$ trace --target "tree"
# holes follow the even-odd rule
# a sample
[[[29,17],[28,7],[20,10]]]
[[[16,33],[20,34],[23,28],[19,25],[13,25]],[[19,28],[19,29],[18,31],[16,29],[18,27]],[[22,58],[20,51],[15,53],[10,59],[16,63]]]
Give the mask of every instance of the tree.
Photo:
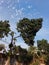
[[[40,51],[41,51],[41,55],[44,59],[45,64],[48,65],[49,65],[49,44],[47,40],[43,39],[42,40],[38,40],[37,42],[37,46]]]
[[[28,49],[29,54],[33,56],[33,61],[34,61],[39,58],[39,56],[37,52],[37,47],[33,46],[30,46]]]
[[[3,38],[4,36],[8,36],[8,34],[10,31],[10,26],[9,21],[5,20],[6,21],[0,21],[0,38]]]
[[[43,39],[42,40],[38,40],[37,43],[37,45],[38,49],[42,51],[42,52],[49,53],[49,45],[47,40]]]
[[[20,37],[21,35],[26,44],[31,45],[35,44],[34,43],[34,37],[35,37],[37,32],[41,29],[42,25],[43,18],[42,20],[42,18],[36,19],[31,19],[31,20],[27,18],[22,18],[24,19],[20,20],[19,21],[17,24],[17,29],[19,33],[20,31]]]
[[[17,29],[19,33],[20,31],[20,36],[23,36],[22,37],[26,44],[31,45],[31,47],[34,43],[34,39],[36,35],[37,32],[41,29],[42,25],[42,23],[43,19],[41,18],[37,19],[33,19],[23,18],[24,19],[20,20],[19,21],[17,24]],[[11,41],[9,45],[11,57],[10,56],[10,61],[13,59],[11,58],[14,53],[14,59],[17,52],[15,52],[15,49],[17,51],[17,49],[15,45],[16,38],[18,38],[19,36],[15,37],[14,34],[15,34],[12,30],[11,32],[9,21],[5,20],[6,21],[0,21],[0,39],[4,38],[6,36],[10,35],[11,37]],[[21,56],[22,58],[22,62],[24,58],[24,64],[27,60],[27,63],[29,59],[29,62],[31,58],[32,59],[31,57],[33,57],[26,53],[28,52],[26,50],[21,48],[21,47],[18,48],[18,52]],[[21,50],[21,54],[20,52]]]
[[[31,46],[28,48],[28,52],[31,54],[37,53],[37,48],[35,46]]]
[[[29,54],[27,50],[23,48],[22,49],[19,45],[18,48],[17,46],[19,55],[17,60],[22,63],[24,64],[22,65],[30,65],[28,64],[32,61],[32,57],[33,58],[31,54]]]

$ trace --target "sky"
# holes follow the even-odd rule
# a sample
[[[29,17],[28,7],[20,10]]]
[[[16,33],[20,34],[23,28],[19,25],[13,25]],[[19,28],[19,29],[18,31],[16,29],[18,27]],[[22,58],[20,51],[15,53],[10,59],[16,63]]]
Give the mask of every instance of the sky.
[[[16,30],[15,27],[16,29],[16,23],[20,21],[18,20],[25,18],[23,17],[31,19],[36,18],[34,19],[39,18],[43,18],[43,22],[42,27],[39,32],[37,32],[36,36],[34,40],[35,40],[35,47],[37,44],[37,40],[46,39],[49,41],[49,0],[0,0],[0,20],[4,20],[2,21],[6,20],[9,20],[10,26],[11,24],[11,29],[16,32],[16,36],[20,35],[19,34]],[[22,38],[21,37],[17,39],[16,44],[21,46],[22,47],[27,48],[27,46],[24,42]],[[6,39],[6,41],[10,43],[10,36],[7,41]],[[6,45],[9,43],[5,44]]]

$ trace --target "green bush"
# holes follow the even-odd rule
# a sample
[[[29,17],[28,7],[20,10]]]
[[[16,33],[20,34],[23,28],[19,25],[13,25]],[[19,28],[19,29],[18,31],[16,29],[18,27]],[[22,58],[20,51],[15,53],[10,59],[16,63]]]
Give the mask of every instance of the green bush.
[[[34,62],[33,65],[39,65],[39,61],[36,60],[35,64]]]

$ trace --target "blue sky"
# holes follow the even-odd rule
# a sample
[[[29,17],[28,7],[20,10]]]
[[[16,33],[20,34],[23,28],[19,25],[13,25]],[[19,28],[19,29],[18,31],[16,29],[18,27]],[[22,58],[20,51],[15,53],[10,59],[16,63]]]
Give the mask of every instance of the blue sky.
[[[35,44],[36,46],[36,41],[39,40],[43,39],[43,38],[48,40],[49,42],[49,0],[0,0],[0,20],[9,20],[10,21],[11,29],[16,32],[17,37],[19,35],[17,31],[15,30],[16,26],[16,23],[20,20],[18,19],[22,19],[24,17],[31,18],[29,19],[36,18],[43,18],[43,25],[40,31],[36,34],[35,40]],[[22,47],[26,48],[27,46],[24,42],[22,38],[18,38],[16,43],[17,45],[21,45]],[[10,41],[10,39],[6,40],[9,41]]]

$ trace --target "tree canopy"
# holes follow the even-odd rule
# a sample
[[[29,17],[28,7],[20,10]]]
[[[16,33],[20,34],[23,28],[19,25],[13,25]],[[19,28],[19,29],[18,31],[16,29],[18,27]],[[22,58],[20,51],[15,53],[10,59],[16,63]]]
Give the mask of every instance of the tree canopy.
[[[41,29],[42,25],[42,23],[43,19],[41,18],[37,19],[33,19],[23,18],[24,19],[20,20],[19,21],[17,24],[17,29],[19,33],[20,31],[20,34],[25,42],[25,43],[29,45],[33,45],[34,43],[34,37],[35,37],[37,32]]]
[[[8,36],[8,34],[10,31],[10,26],[9,21],[5,20],[6,21],[0,21],[0,38],[3,38],[4,36]]]
[[[42,40],[38,40],[37,43],[37,45],[38,49],[44,51],[46,54],[48,52],[49,54],[49,44],[47,40],[43,39]]]

